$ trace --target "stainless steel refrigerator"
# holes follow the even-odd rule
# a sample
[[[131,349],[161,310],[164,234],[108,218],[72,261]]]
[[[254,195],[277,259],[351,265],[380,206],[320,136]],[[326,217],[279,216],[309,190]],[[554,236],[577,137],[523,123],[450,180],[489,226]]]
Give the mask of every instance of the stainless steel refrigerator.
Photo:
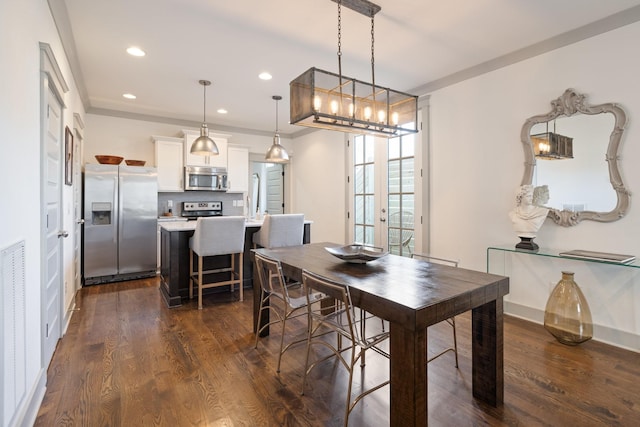
[[[84,176],[84,204],[83,277],[86,285],[112,282],[154,276],[156,272],[157,216],[157,174],[155,168],[134,166],[91,164],[86,164]]]

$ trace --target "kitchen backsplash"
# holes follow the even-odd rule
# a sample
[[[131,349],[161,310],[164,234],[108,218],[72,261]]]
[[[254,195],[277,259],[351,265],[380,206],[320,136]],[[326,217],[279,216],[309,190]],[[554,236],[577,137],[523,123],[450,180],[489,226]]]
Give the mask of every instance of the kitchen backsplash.
[[[202,191],[188,191],[184,192],[162,192],[158,193],[158,216],[162,216],[168,212],[168,203],[170,199],[173,204],[172,212],[173,216],[181,216],[182,202],[198,202],[221,201],[223,209],[223,215],[227,216],[238,215],[244,215],[244,206],[234,206],[234,201],[238,204],[243,202],[244,193],[231,193]]]

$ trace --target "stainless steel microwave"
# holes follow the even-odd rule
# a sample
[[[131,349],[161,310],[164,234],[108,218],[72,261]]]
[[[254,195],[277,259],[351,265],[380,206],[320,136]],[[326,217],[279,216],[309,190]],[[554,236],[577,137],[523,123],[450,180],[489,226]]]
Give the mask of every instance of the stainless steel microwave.
[[[185,190],[216,191],[227,191],[228,189],[227,169],[218,167],[194,166],[187,166],[185,169]]]

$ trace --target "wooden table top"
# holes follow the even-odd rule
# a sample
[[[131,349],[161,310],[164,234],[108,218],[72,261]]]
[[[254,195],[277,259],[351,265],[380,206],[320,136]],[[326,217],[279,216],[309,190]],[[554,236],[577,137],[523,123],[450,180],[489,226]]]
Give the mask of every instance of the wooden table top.
[[[338,247],[343,245],[327,242],[323,242],[294,247],[271,249],[261,249],[257,251],[276,258],[281,261],[285,275],[300,280],[303,268],[350,286],[354,304],[363,308],[378,316],[401,325],[410,330],[416,330],[441,321],[502,297],[509,292],[509,281],[507,277],[408,258],[390,254],[365,264],[349,263],[335,257],[326,251],[324,247]]]

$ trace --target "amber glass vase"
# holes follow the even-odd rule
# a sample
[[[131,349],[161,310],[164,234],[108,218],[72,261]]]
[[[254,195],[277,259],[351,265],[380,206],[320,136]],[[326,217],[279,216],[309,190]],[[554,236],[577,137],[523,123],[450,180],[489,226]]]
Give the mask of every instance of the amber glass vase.
[[[546,304],[544,319],[544,327],[550,333],[560,342],[567,345],[576,345],[591,339],[593,335],[593,325],[591,313],[586,298],[574,280],[574,272],[562,271],[562,278],[557,284],[553,290]]]

